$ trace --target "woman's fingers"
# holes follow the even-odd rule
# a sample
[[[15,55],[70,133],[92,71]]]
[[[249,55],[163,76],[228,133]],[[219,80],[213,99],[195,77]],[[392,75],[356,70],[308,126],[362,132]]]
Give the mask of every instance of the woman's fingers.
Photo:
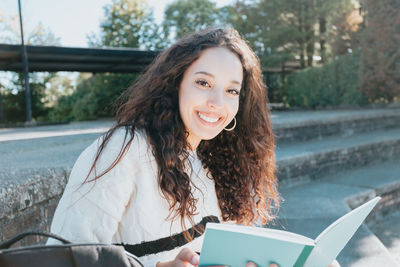
[[[257,267],[257,265],[253,262],[248,262],[246,265],[246,267]],[[269,267],[279,267],[279,265],[275,263],[273,263],[268,266]]]
[[[341,267],[339,263],[338,263],[335,259],[332,263],[327,266],[328,267]]]
[[[199,257],[200,258],[198,254],[187,248],[183,248],[177,256],[176,255],[176,260],[179,260],[183,262],[188,262],[193,265],[198,265],[199,261]]]

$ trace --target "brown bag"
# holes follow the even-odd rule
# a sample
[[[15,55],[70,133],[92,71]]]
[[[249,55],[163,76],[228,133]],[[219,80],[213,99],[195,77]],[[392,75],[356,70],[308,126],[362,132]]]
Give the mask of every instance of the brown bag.
[[[35,267],[102,267],[108,266],[117,267],[144,267],[137,257],[125,251],[123,247],[114,245],[93,243],[72,243],[58,236],[52,234],[37,232],[26,232],[18,235],[11,239],[0,244],[0,267],[20,267],[24,266]],[[64,244],[56,245],[37,245],[14,248],[9,247],[25,237],[33,235],[46,236],[60,241]]]

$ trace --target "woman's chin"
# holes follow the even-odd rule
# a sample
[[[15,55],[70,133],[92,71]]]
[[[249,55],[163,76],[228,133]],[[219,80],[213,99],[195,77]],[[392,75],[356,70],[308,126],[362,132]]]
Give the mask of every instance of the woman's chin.
[[[205,134],[202,138],[202,140],[211,140],[213,139],[217,136],[222,132],[222,130],[220,131],[208,134]]]

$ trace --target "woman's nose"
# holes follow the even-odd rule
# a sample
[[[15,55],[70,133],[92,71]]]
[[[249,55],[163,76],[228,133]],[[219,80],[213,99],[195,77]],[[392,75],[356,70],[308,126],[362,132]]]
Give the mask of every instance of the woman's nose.
[[[214,89],[210,91],[208,98],[207,103],[210,108],[220,108],[224,106],[223,91],[223,90],[216,88],[212,88]]]

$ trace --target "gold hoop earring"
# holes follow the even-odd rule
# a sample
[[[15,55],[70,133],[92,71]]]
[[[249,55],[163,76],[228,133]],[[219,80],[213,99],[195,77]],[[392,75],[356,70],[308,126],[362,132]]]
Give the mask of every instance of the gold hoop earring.
[[[234,125],[230,128],[224,128],[224,130],[228,131],[232,131],[236,126],[236,117],[234,117]]]

